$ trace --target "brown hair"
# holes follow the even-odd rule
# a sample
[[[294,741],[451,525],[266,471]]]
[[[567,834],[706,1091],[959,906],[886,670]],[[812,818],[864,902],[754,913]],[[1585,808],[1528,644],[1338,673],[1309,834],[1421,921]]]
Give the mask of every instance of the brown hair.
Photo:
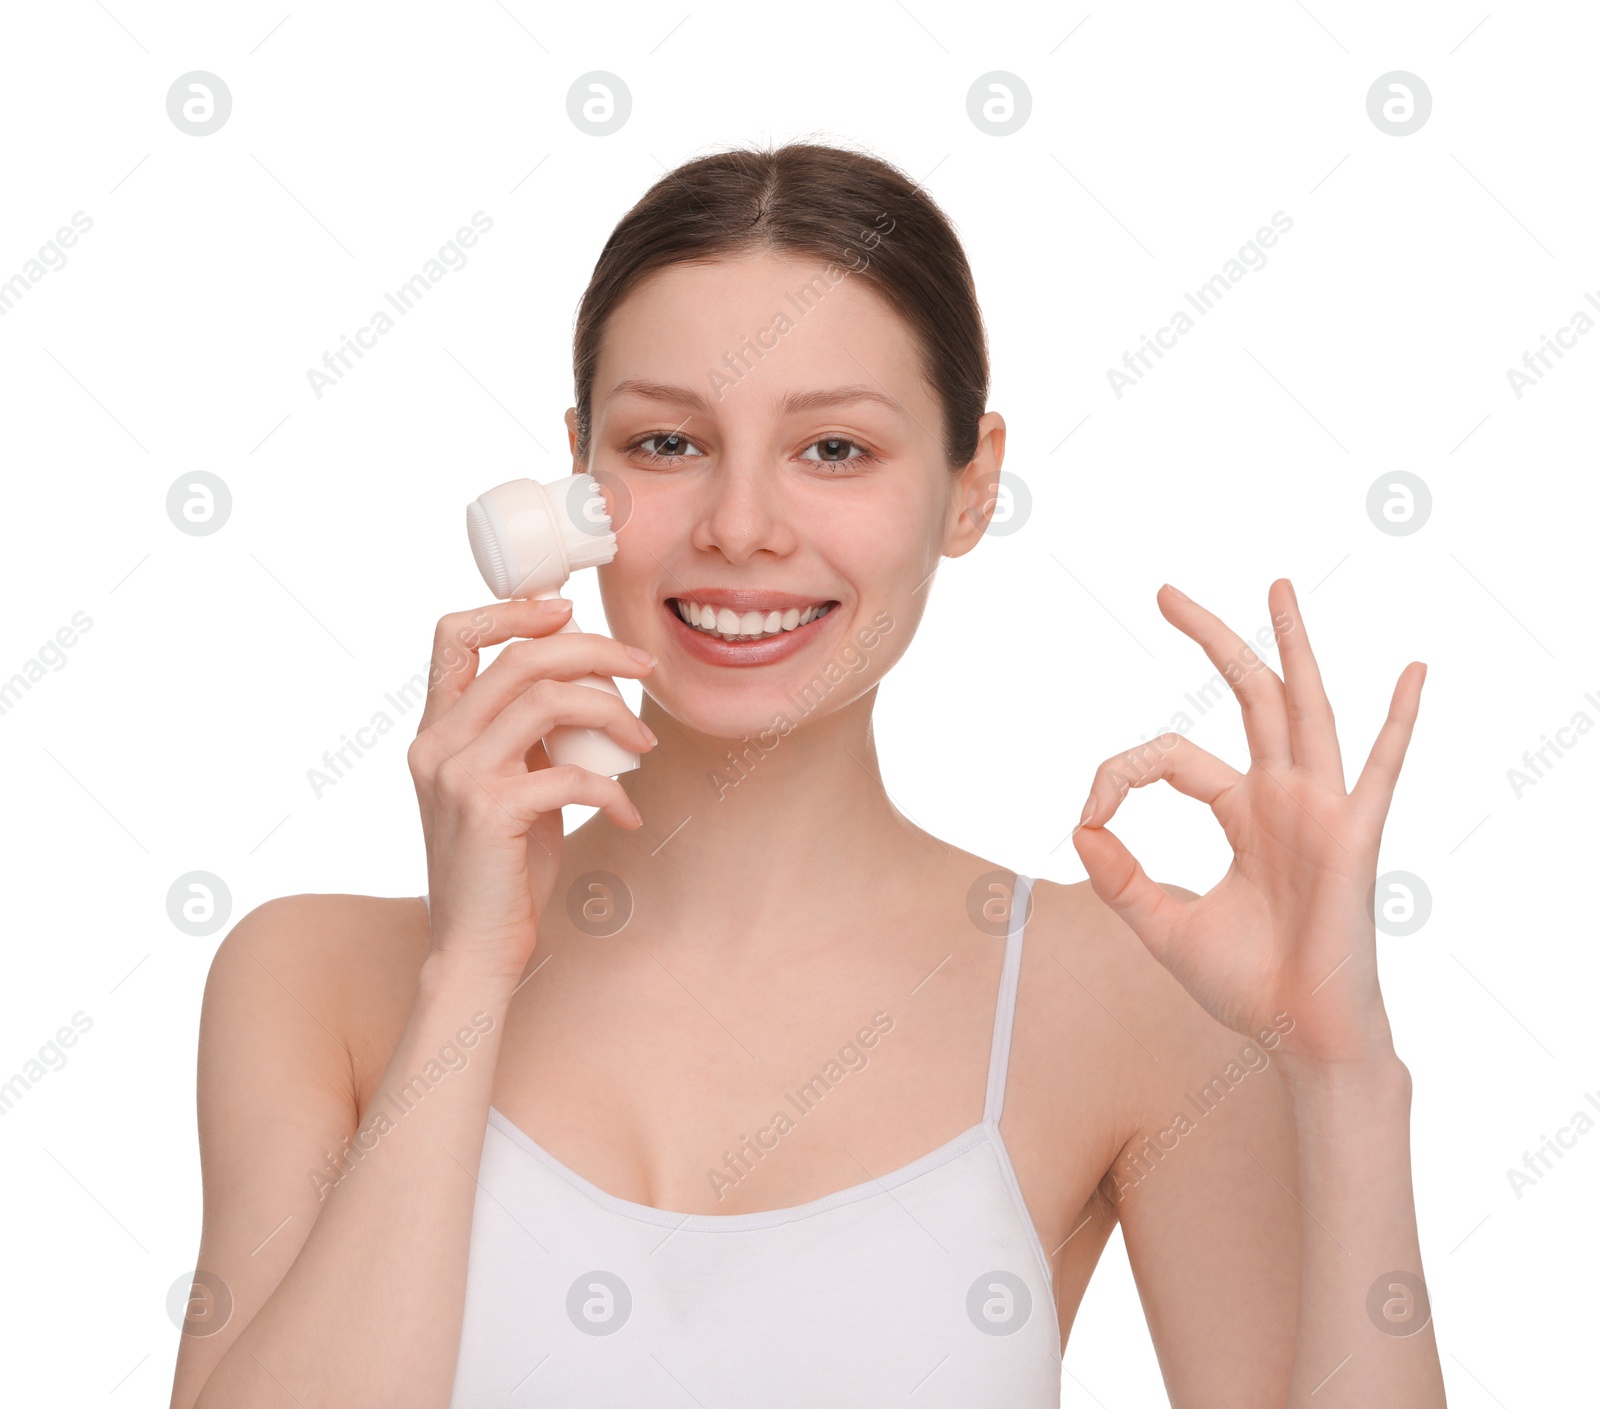
[[[927,194],[901,170],[875,156],[836,146],[792,142],[774,150],[734,149],[689,161],[661,177],[617,224],[601,253],[578,309],[573,342],[578,458],[589,455],[593,382],[606,323],[623,297],[649,274],[673,264],[700,264],[766,250],[802,255],[846,268],[867,282],[907,321],[920,342],[924,376],[942,403],[944,455],[953,470],[967,465],[977,449],[977,421],[986,408],[989,374],[986,338],[969,266],[952,224]]]

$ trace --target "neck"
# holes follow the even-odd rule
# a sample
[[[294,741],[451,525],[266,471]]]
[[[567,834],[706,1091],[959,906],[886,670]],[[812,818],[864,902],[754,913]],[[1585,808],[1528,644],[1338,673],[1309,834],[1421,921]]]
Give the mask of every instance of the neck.
[[[646,700],[642,716],[661,741],[622,782],[645,820],[637,831],[622,831],[600,813],[567,838],[561,887],[591,869],[612,872],[628,886],[636,915],[652,936],[696,946],[749,948],[826,942],[860,928],[885,902],[895,860],[915,855],[931,840],[894,807],[883,786],[871,730],[876,688],[846,706],[783,731],[771,728],[735,740],[689,730]]]

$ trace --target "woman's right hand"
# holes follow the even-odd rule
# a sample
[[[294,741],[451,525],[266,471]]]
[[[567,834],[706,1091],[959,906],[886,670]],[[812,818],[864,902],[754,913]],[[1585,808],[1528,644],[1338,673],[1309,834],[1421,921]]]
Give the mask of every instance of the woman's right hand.
[[[645,676],[654,667],[647,654],[602,635],[562,631],[572,604],[557,598],[501,601],[475,611],[446,615],[437,624],[425,711],[407,755],[418,797],[426,843],[432,952],[459,958],[487,979],[518,981],[535,946],[539,918],[551,899],[560,860],[563,804],[593,805],[630,830],[643,822],[619,781],[576,766],[552,766],[541,741],[555,725],[597,726],[634,753],[655,746],[655,737],[623,701],[608,692],[572,682],[587,674]],[[478,650],[516,639],[479,675]]]

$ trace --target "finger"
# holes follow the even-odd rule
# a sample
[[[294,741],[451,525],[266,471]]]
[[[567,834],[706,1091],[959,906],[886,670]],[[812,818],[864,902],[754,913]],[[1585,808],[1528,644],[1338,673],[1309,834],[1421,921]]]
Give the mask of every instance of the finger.
[[[501,773],[524,759],[530,750],[558,725],[601,728],[621,746],[633,752],[646,752],[654,745],[650,733],[625,702],[608,691],[580,683],[543,678],[517,694],[485,728],[458,753],[475,767]]]
[[[1214,806],[1223,794],[1243,779],[1243,775],[1222,760],[1175,733],[1169,732],[1103,762],[1095,772],[1079,828],[1102,826],[1111,819],[1129,790],[1163,779],[1180,792]]]
[[[1379,733],[1360,776],[1350,796],[1358,810],[1370,820],[1380,824],[1387,815],[1419,710],[1421,692],[1427,668],[1422,662],[1411,662],[1401,674],[1393,693],[1387,718]]]
[[[559,632],[543,640],[514,640],[476,678],[469,681],[456,700],[434,723],[435,730],[451,749],[464,747],[539,679],[573,680],[592,674],[637,677],[647,676],[654,667],[633,657],[630,647],[607,636],[582,632]]]
[[[1156,960],[1166,966],[1173,933],[1192,902],[1177,900],[1149,878],[1140,864],[1113,833],[1096,827],[1081,827],[1073,833],[1073,841],[1095,894],[1127,923]]]
[[[458,769],[465,779],[456,784],[463,789],[481,794],[482,806],[491,809],[489,816],[502,816],[520,831],[529,830],[543,814],[559,811],[563,805],[586,805],[604,809],[619,825],[632,828],[640,824],[637,810],[620,782],[575,765],[560,765],[509,778],[481,771],[470,761],[458,755],[448,760],[444,768]]]
[[[559,631],[570,617],[571,602],[563,598],[546,599],[512,599],[467,611],[445,614],[436,625],[429,671],[426,701],[418,731],[427,727],[451,707],[477,675],[481,647],[495,645],[517,636],[544,636]]]
[[[619,826],[632,831],[642,825],[642,817],[620,781],[574,765],[559,765],[533,772],[511,782],[507,788],[513,811],[520,816],[533,815],[555,811],[565,805],[593,806],[603,811]]]
[[[1274,582],[1269,590],[1269,604],[1282,664],[1286,711],[1293,764],[1309,772],[1336,781],[1342,794],[1344,790],[1343,766],[1333,715],[1292,584],[1285,578]],[[1278,597],[1278,606],[1271,604],[1274,592]]]
[[[1158,595],[1158,605],[1166,619],[1200,644],[1239,700],[1251,758],[1270,766],[1286,766],[1292,761],[1282,681],[1242,639],[1213,614],[1167,583]]]

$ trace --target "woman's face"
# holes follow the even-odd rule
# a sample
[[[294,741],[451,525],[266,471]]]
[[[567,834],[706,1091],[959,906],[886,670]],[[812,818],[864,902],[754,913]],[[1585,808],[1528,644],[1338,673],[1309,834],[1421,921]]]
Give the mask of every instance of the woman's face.
[[[599,570],[605,612],[615,638],[651,650],[659,662],[644,686],[668,714],[713,737],[736,738],[841,707],[870,689],[909,644],[941,556],[960,556],[981,537],[993,504],[1004,440],[1003,421],[992,412],[982,417],[978,455],[960,474],[947,467],[942,446],[943,408],[920,372],[917,344],[908,325],[848,267],[763,254],[704,265],[676,265],[648,277],[617,306],[606,327],[593,389],[589,470],[598,474],[619,529],[617,557]],[[568,411],[569,442],[575,445],[575,411]]]

